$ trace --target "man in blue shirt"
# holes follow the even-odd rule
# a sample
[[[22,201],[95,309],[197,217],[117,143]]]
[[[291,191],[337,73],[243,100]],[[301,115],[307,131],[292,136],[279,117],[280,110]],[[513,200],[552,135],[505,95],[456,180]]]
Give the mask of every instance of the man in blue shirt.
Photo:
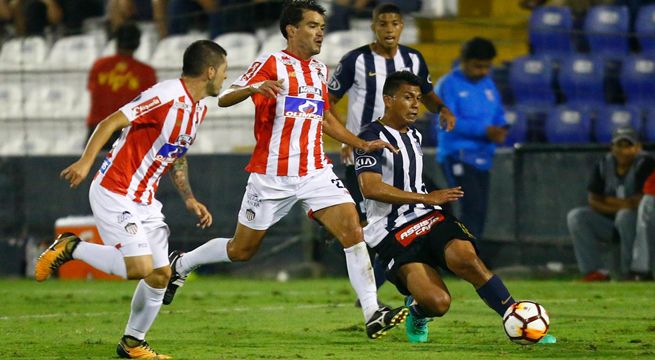
[[[489,186],[489,171],[492,166],[496,145],[504,143],[507,133],[507,128],[500,96],[489,74],[496,51],[494,45],[487,39],[476,37],[463,44],[461,51],[460,65],[438,81],[435,91],[458,120],[451,132],[438,128],[438,145],[437,160],[441,165],[449,187],[461,186],[466,195],[461,201],[461,218],[475,236],[482,237],[488,200]]]

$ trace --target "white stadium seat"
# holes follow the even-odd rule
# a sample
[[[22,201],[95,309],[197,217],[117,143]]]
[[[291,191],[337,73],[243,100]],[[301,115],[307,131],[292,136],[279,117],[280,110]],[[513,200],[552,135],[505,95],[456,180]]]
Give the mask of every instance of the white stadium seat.
[[[259,43],[254,35],[250,33],[240,32],[220,35],[214,39],[215,42],[223,47],[228,52],[228,65],[231,67],[241,67],[246,68],[257,56],[257,52],[259,47]]]
[[[0,142],[0,156],[17,155],[25,155],[25,150],[26,130],[24,121],[13,119],[9,120],[0,120],[0,126],[3,130],[3,134],[6,134],[2,142]]]
[[[4,83],[0,85],[0,107],[3,111],[0,111],[0,119],[17,119],[22,117],[23,113],[23,96],[20,84]]]
[[[346,53],[354,49],[370,43],[374,37],[370,31],[347,30],[349,31],[337,31],[329,33],[325,36],[322,46],[321,53],[317,55],[317,59],[322,61],[331,68],[335,66]]]
[[[271,53],[279,51],[285,49],[287,45],[287,41],[286,40],[279,31],[267,37],[265,41],[263,41],[262,46],[259,53],[261,54],[266,53]],[[251,59],[251,62],[255,60]]]
[[[83,96],[75,88],[64,85],[50,85],[35,88],[26,99],[24,109],[26,117],[37,119],[69,118],[79,116],[79,110],[76,114],[75,106]]]
[[[151,65],[157,69],[170,69],[180,71],[182,67],[183,59],[183,54],[186,48],[194,41],[207,38],[203,33],[191,33],[190,34],[169,36],[161,40],[157,45],[150,61]]]
[[[93,35],[88,34],[86,35],[78,35],[61,38],[55,43],[46,61],[46,68],[57,70],[89,70],[95,60],[98,56],[100,47],[96,39]]]
[[[0,53],[0,69],[12,71],[21,70],[30,70],[39,68],[45,60],[48,49],[46,42],[42,37],[32,36],[32,37],[13,39],[5,42]]]
[[[156,39],[153,39],[153,34],[148,32],[143,32],[140,39],[140,44],[133,56],[138,60],[145,63],[149,63],[150,59],[155,47]],[[112,39],[107,43],[102,52],[101,56],[105,57],[117,54],[116,53],[116,39]]]

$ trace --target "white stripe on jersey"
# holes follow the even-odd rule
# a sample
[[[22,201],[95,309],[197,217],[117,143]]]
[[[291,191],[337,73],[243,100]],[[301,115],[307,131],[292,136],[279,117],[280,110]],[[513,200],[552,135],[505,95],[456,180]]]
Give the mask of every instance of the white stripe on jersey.
[[[361,115],[364,109],[365,103],[366,88],[364,82],[364,86],[352,86],[348,91],[349,98],[348,103],[348,113],[347,117],[346,128],[354,134],[358,134],[361,130]],[[365,83],[365,76],[362,80],[360,74],[366,74],[365,67],[364,56],[360,55],[356,60],[355,69],[355,84],[364,81]]]

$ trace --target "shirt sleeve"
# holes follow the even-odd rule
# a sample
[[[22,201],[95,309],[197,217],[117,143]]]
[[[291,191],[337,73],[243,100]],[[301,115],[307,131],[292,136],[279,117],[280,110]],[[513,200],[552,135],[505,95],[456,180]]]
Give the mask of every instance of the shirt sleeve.
[[[605,182],[601,173],[601,168],[600,162],[595,165],[588,182],[587,187],[588,192],[598,195],[604,195],[604,188]]]
[[[366,153],[358,149],[354,149],[355,165],[355,169],[357,176],[365,172],[373,172],[381,174],[382,172],[382,165],[384,160],[383,153],[383,149],[377,150],[372,152]],[[360,138],[366,141],[378,140],[379,136],[373,131],[368,129],[359,134]]]
[[[238,77],[236,81],[231,86],[246,86],[258,83],[267,80],[277,80],[276,71],[276,58],[271,54],[266,54],[261,56],[251,64],[244,74]]]
[[[502,100],[498,91],[496,87],[495,86],[493,87],[494,95],[498,100],[496,103],[496,108],[494,113],[494,117],[492,121],[493,125],[498,126],[502,126],[500,127],[507,125],[506,119],[505,116],[505,112],[502,104]]]
[[[158,114],[159,112],[155,110],[165,105],[170,100],[162,96],[162,93],[151,87],[143,92],[134,99],[123,106],[119,109],[127,118],[130,123],[138,124],[157,123],[161,122],[165,120],[165,116],[153,116],[154,114]]]
[[[418,76],[422,81],[421,90],[422,94],[426,94],[433,90],[433,84],[429,72],[428,67],[421,53],[417,51],[416,54],[419,60],[419,67]]]
[[[357,56],[351,52],[343,57],[340,61],[331,77],[328,85],[329,93],[337,98],[341,98],[352,86],[354,82],[355,70],[355,65]]]

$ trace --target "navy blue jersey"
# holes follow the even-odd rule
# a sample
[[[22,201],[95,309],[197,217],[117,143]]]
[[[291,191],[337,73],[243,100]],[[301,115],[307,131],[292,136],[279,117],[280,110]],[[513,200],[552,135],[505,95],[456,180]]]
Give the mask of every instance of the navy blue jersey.
[[[346,128],[357,135],[364,126],[382,116],[384,112],[384,105],[382,97],[382,89],[388,75],[397,71],[409,71],[415,74],[422,80],[421,91],[426,94],[432,91],[432,84],[426,63],[419,51],[405,46],[400,45],[393,59],[387,59],[372,51],[368,44],[348,52],[341,60],[334,72],[328,85],[329,94],[341,98],[348,92],[348,114]]]
[[[418,193],[427,193],[422,177],[423,163],[423,154],[421,150],[422,136],[419,131],[412,127],[405,133],[400,132],[379,122],[375,121],[364,128],[359,137],[367,141],[380,139],[388,142],[400,150],[397,154],[385,149],[368,153],[364,153],[358,150],[355,151],[355,169],[358,176],[364,172],[375,172],[381,174],[383,182],[404,191]],[[441,209],[440,207],[422,204],[408,204],[394,205],[365,198],[366,215],[368,223],[364,230],[365,241],[373,248],[390,232],[434,209]]]

